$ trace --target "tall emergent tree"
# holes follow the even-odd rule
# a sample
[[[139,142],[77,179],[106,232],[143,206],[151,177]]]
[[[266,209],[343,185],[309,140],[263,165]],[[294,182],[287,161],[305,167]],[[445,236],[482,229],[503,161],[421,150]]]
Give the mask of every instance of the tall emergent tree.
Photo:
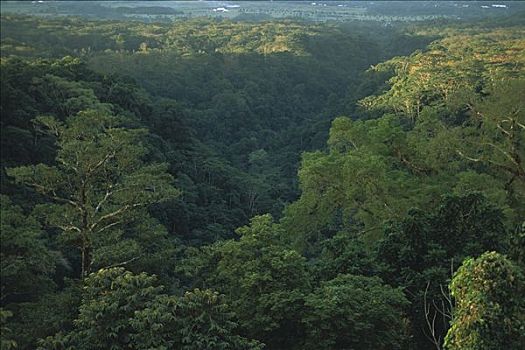
[[[46,216],[47,224],[60,230],[62,239],[80,250],[81,258],[81,277],[84,277],[92,270],[94,251],[108,245],[114,245],[113,249],[125,252],[136,251],[137,244],[128,239],[124,239],[126,225],[147,214],[143,209],[148,206],[177,196],[178,192],[171,184],[173,179],[166,171],[166,164],[149,164],[144,161],[146,149],[141,140],[146,133],[145,129],[131,129],[122,127],[119,118],[111,115],[104,107],[94,110],[88,110],[80,112],[63,123],[51,117],[39,117],[35,119],[36,126],[43,132],[56,137],[57,152],[55,165],[39,164],[35,166],[24,166],[10,169],[6,172],[19,183],[32,187],[39,193],[51,199],[53,203],[42,206]],[[129,254],[116,254],[114,263],[123,263],[119,259],[129,258]]]
[[[525,279],[522,271],[518,266],[501,254],[494,252],[487,252],[476,259],[466,259],[455,275],[450,286],[451,291],[456,300],[452,323],[445,340],[445,347],[450,350],[484,350],[501,349],[516,350],[525,348],[525,287]]]

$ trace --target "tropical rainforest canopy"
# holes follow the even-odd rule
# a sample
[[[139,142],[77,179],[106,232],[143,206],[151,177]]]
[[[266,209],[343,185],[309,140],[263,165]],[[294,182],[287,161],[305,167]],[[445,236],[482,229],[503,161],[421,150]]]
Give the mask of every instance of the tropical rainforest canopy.
[[[28,16],[1,13],[1,349],[351,349],[356,350],[435,349],[468,350],[525,349],[525,26],[522,15],[471,22],[442,20],[408,23],[336,22],[316,23],[297,20],[240,21],[221,19],[192,19],[150,23],[128,20],[91,20],[69,17]]]

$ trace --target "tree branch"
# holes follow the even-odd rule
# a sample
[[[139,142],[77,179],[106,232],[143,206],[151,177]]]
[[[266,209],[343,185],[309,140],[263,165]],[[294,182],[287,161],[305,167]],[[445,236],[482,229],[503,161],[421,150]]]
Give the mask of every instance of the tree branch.
[[[123,266],[130,264],[130,263],[139,259],[143,256],[141,255],[134,257],[126,261],[119,263],[113,264],[102,268],[105,269],[116,267]]]

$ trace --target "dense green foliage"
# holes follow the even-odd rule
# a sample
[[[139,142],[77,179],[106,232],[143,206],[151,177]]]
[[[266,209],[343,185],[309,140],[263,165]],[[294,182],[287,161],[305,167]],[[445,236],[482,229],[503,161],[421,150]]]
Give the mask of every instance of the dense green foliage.
[[[446,339],[447,349],[522,349],[525,344],[525,300],[521,297],[525,292],[525,279],[522,271],[511,261],[504,256],[495,252],[488,252],[475,259],[467,259],[456,273],[451,283],[451,293],[456,298],[457,304],[453,314],[454,318]]]
[[[403,220],[391,222],[384,231],[385,237],[378,243],[377,258],[382,263],[380,275],[393,286],[403,287],[411,304],[409,311],[409,317],[414,328],[412,332],[422,344],[429,335],[433,339],[443,339],[450,319],[440,314],[450,312],[451,307],[447,289],[447,285],[452,273],[466,257],[478,255],[490,249],[505,251],[507,241],[506,232],[502,222],[503,216],[501,211],[488,203],[484,197],[479,194],[471,194],[461,197],[445,197],[434,213],[426,213],[419,210],[411,210]],[[432,329],[427,329],[427,318],[433,319]]]
[[[41,342],[40,346],[44,349],[167,349],[175,348],[180,349],[259,349],[257,342],[247,340],[231,333],[235,325],[217,293],[206,290],[189,291],[179,298],[162,294],[163,286],[159,286],[155,278],[144,273],[135,275],[121,268],[99,270],[85,278],[78,318],[74,322],[74,328],[67,334],[60,333]]]
[[[382,27],[369,24],[318,24],[287,21],[250,22],[200,19],[155,24],[129,21],[99,21],[2,15],[1,102],[1,349],[47,349],[471,349],[522,348],[524,320],[523,275],[525,248],[525,46],[523,25],[516,22],[455,25],[443,23]]]
[[[2,282],[1,289],[2,302],[29,300],[52,289],[54,284],[51,277],[54,273],[58,258],[46,245],[43,239],[43,233],[37,220],[32,216],[25,216],[20,207],[13,205],[7,196],[1,195],[1,202],[1,253],[0,274]],[[31,287],[35,284],[40,287],[36,290]]]
[[[282,242],[283,232],[269,215],[252,218],[250,225],[236,230],[241,236],[238,241],[226,241],[204,249],[205,254],[199,254],[190,261],[191,271],[197,272],[193,279],[200,280],[203,285],[211,287],[224,293],[233,310],[242,322],[242,327],[246,334],[254,338],[259,339],[272,348],[290,348],[296,345],[301,335],[300,315],[306,291],[310,288],[309,277],[305,258]]]
[[[305,303],[305,319],[306,331],[305,344],[300,348],[307,349],[404,349],[407,345],[406,321],[402,311],[407,302],[401,290],[384,285],[378,277],[367,277],[341,274],[336,278],[324,283],[311,294],[307,296]]]
[[[521,30],[516,28],[474,35],[471,41],[463,39],[467,34],[454,32],[445,39],[434,42],[427,51],[393,59],[374,68],[380,71],[393,69],[395,74],[388,82],[390,87],[383,93],[360,100],[360,105],[370,111],[369,120],[334,119],[328,142],[329,152],[319,151],[305,154],[299,174],[302,196],[288,208],[289,229],[297,231],[307,241],[302,244],[315,243],[319,234],[328,235],[335,230],[360,226],[371,235],[384,220],[399,217],[412,207],[433,204],[444,193],[464,194],[470,191],[480,191],[505,210],[510,224],[518,224],[525,214],[524,202],[525,178],[523,161],[525,133],[523,98],[524,85],[523,74],[525,62],[522,53],[524,43],[520,36]],[[464,52],[470,52],[470,60],[462,59]],[[492,42],[490,47],[485,47],[484,42]],[[380,118],[372,118],[379,113],[384,115]]]

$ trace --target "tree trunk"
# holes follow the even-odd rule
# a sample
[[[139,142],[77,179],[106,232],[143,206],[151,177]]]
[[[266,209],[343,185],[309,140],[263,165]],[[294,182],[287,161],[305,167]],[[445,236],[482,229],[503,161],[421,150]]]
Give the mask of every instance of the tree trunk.
[[[81,250],[81,276],[80,276],[82,279],[86,277],[91,271],[91,249],[87,243],[87,242],[83,241],[82,243]]]

